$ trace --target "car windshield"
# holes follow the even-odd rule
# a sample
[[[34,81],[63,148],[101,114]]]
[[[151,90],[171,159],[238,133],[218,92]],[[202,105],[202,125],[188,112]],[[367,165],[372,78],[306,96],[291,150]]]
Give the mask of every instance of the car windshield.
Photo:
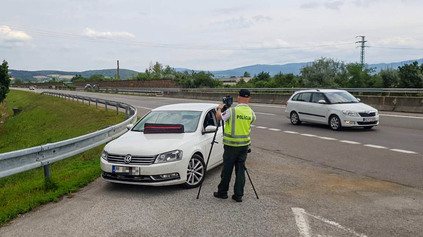
[[[331,104],[348,103],[359,103],[359,102],[354,96],[349,93],[345,91],[340,91],[342,92],[329,92],[325,93]]]
[[[184,125],[184,133],[191,132],[195,132],[201,115],[201,111],[152,111],[144,117],[142,119],[138,124],[136,124],[132,131],[140,131],[140,132],[144,131],[144,127],[145,123],[168,124],[180,124]]]

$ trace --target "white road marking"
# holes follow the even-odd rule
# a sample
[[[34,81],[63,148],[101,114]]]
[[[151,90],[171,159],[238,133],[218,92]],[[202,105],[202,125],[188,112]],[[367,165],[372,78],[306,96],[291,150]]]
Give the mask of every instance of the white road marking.
[[[284,133],[293,134],[300,134],[298,132],[290,131],[284,131]]]
[[[359,142],[352,141],[346,140],[340,140],[340,142],[350,144],[357,145],[362,143]]]
[[[301,208],[297,208],[293,207],[294,208],[291,208],[294,214],[297,226],[301,237],[310,237],[312,236],[312,232],[308,221],[308,217],[311,217],[318,220],[342,230],[349,233],[350,234],[360,237],[366,237],[366,235],[358,233],[351,229],[343,226],[338,223],[335,222],[322,217],[313,215],[306,212],[305,211],[305,210]],[[318,234],[315,236],[327,236],[322,233],[324,235]]]
[[[423,119],[423,117],[412,116],[398,115],[384,114],[380,114],[380,116],[393,117],[402,118],[406,118],[419,119]]]
[[[378,149],[388,149],[392,151],[397,152],[408,154],[420,154],[417,152],[407,150],[397,149],[390,149],[387,147],[378,145],[370,144],[363,144],[364,145],[362,146]],[[338,139],[330,137],[320,136],[319,136],[312,134],[301,133],[293,131],[290,131],[286,130],[288,131],[283,131],[284,133],[291,134],[295,134],[304,136],[309,137],[314,137],[325,140],[333,141],[337,141]],[[362,144],[362,143],[354,141],[346,140],[339,140],[339,142],[345,143],[347,144],[358,145]],[[257,128],[263,129],[267,129],[271,131],[281,131],[280,129],[263,127],[264,126],[257,126]],[[254,125],[251,126],[254,127]]]
[[[391,151],[403,153],[410,154],[419,154],[417,152],[405,150],[399,149],[390,149]]]
[[[364,146],[378,149],[389,149],[387,147],[383,146],[376,145],[370,144],[365,144]]]
[[[257,126],[257,128],[262,129],[267,129],[268,127],[261,126]]]
[[[310,137],[316,137],[316,135],[310,134],[301,134],[299,135]]]
[[[254,113],[256,114],[265,115],[274,116],[277,114],[268,113],[256,112]]]
[[[331,140],[335,141],[339,139],[328,137],[322,137],[318,136],[316,137],[324,140]]]
[[[152,108],[144,107],[140,106],[136,106],[134,107],[143,109],[152,110]]]
[[[309,237],[311,236],[310,229],[307,216],[304,215],[305,213],[304,209],[300,208],[292,208],[292,210],[294,214],[297,226],[301,237]]]

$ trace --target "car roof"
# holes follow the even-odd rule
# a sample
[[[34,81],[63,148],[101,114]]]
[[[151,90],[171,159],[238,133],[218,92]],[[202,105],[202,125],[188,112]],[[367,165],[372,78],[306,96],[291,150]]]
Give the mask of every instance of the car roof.
[[[154,109],[151,111],[179,111],[206,111],[210,109],[215,108],[219,105],[218,104],[208,103],[181,103],[177,104],[173,104],[161,106]]]
[[[346,90],[334,89],[306,89],[308,90],[303,90],[297,91],[294,93],[307,92],[320,92],[324,93],[329,92],[346,92]]]

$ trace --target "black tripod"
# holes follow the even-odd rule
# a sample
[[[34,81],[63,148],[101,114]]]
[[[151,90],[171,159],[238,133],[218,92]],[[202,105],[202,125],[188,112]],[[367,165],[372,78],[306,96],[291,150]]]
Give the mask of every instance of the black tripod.
[[[206,164],[205,170],[207,169],[208,163],[210,158],[214,143],[216,143],[216,141],[215,141],[217,133],[219,126],[217,126],[211,145],[211,146],[208,157]],[[246,167],[244,163],[244,168],[246,172],[250,182],[252,186],[254,191],[257,198],[258,199],[259,199],[258,195],[254,186],[252,180]],[[202,185],[202,183],[201,183],[198,191],[197,198],[198,200],[201,191]],[[224,132],[224,121],[222,121],[222,126]],[[203,180],[204,181],[206,173],[205,171],[204,175]],[[252,152],[251,151],[249,148],[248,153]]]

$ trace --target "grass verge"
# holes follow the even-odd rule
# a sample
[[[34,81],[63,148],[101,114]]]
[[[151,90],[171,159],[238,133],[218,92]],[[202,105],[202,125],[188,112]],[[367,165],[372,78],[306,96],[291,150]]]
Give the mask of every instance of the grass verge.
[[[21,91],[11,90],[8,95],[7,100],[0,105],[0,153],[26,148],[59,141],[83,135],[124,121],[125,115],[112,110],[106,111],[102,108],[74,102],[50,96]],[[75,191],[99,177],[101,171],[99,159],[103,146],[99,146],[83,153],[55,163],[51,164],[51,178],[49,182],[45,182],[43,167],[0,179],[0,226],[11,220],[17,216],[45,203],[53,201],[58,201],[61,196]],[[21,108],[22,112],[14,116],[12,108]]]

